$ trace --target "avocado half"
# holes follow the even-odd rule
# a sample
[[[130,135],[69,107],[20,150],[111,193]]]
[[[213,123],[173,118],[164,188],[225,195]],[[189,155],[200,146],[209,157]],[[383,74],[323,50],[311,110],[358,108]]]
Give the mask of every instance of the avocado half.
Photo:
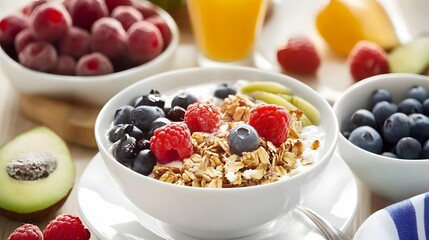
[[[68,148],[65,142],[56,134],[51,130],[45,127],[37,127],[19,135],[4,145],[0,149],[0,214],[13,219],[22,221],[33,222],[38,221],[60,208],[67,198],[74,184],[75,178],[75,168]]]

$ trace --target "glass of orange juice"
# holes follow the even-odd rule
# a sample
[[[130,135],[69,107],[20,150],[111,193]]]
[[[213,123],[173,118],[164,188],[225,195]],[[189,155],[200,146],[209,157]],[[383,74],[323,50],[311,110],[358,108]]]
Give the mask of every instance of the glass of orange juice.
[[[253,50],[256,38],[260,31],[265,14],[268,0],[187,0],[188,10],[196,42],[200,52],[199,60],[199,64],[204,66],[220,64],[224,63],[242,65],[252,65],[252,60]]]

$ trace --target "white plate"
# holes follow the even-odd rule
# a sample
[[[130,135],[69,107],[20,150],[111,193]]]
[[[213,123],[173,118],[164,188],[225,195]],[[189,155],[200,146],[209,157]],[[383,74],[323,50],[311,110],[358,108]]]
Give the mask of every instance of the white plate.
[[[84,172],[77,187],[78,204],[83,221],[99,239],[114,240],[132,240],[139,239],[146,240],[167,239],[196,240],[177,231],[170,226],[148,215],[140,222],[134,213],[139,211],[122,193],[107,171],[99,154],[97,154],[90,163]],[[351,223],[357,209],[358,190],[351,171],[339,157],[337,153],[331,160],[323,178],[316,189],[304,200],[303,204],[317,212],[334,225],[343,230],[347,229]],[[304,216],[297,212],[292,213],[274,220],[259,232],[245,238],[249,240],[300,239],[324,239],[316,227]]]

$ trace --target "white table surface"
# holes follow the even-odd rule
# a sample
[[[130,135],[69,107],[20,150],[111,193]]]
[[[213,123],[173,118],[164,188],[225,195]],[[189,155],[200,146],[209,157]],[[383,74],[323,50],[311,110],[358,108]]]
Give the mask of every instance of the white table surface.
[[[309,78],[303,80],[327,97],[333,97],[352,83],[351,77],[349,76],[346,64],[345,59],[334,55],[324,44],[319,37],[314,35],[316,30],[310,29],[311,33],[316,40],[317,46],[321,48],[322,61],[322,65],[317,76]],[[20,98],[20,94],[13,89],[8,80],[0,70],[0,145],[22,132],[38,125],[38,123],[32,121],[24,116],[19,107]],[[179,48],[176,54],[174,63],[171,69],[174,69],[197,66],[196,53],[197,53],[185,11],[181,11],[175,14],[181,33],[181,39]],[[353,223],[346,232],[351,236],[369,215],[379,209],[386,206],[391,203],[369,192],[367,188],[359,184],[360,193],[358,202],[359,206]],[[76,183],[78,183],[80,177],[88,163],[97,152],[97,149],[89,149],[70,144],[69,146],[76,169]],[[73,190],[64,205],[59,211],[51,216],[47,216],[45,221],[39,224],[39,227],[43,229],[49,220],[53,219],[57,214],[64,213],[70,213],[79,215],[76,197],[76,191]],[[13,230],[22,224],[21,222],[12,221],[0,216],[0,239],[6,239]],[[27,0],[0,0],[0,16],[11,9],[16,8],[15,4],[21,4],[29,1]],[[311,15],[304,16],[295,12],[296,17],[307,18],[307,23],[311,23],[313,20]],[[291,0],[291,6],[302,8],[305,7],[303,3],[297,4],[298,0]],[[299,0],[307,3],[309,8],[314,8],[314,3],[319,1]]]

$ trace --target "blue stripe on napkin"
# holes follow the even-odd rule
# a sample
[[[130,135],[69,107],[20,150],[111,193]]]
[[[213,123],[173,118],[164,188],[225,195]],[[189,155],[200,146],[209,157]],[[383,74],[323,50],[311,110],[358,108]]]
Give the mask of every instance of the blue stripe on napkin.
[[[416,213],[413,205],[411,201],[407,199],[407,201],[400,202],[391,206],[387,207],[386,210],[390,215],[395,224],[399,238],[399,240],[418,240],[417,222],[416,217]],[[426,236],[429,230],[425,226]]]
[[[429,194],[426,194],[424,198],[424,219],[425,233],[426,239],[429,239]]]

